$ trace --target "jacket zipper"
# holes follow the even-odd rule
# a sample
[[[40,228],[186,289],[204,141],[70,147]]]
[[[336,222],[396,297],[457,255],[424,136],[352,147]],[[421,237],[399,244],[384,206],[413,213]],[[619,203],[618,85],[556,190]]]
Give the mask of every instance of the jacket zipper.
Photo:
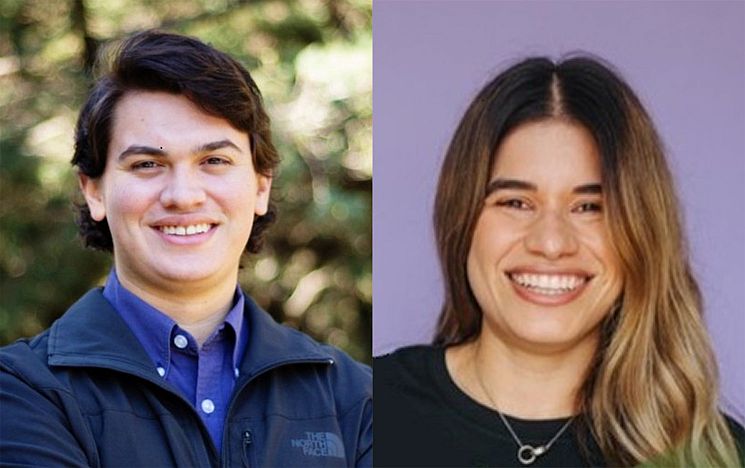
[[[246,468],[250,468],[250,464],[249,449],[253,442],[252,434],[250,430],[245,430],[242,434],[242,458],[243,464]]]
[[[295,364],[320,364],[335,365],[334,358],[323,358],[319,359],[304,359],[290,360],[277,362],[265,367],[250,375],[250,377],[235,386],[226,414],[226,422],[232,413],[237,397],[248,385],[251,382],[261,375],[275,369],[286,365]],[[250,462],[249,451],[250,447],[253,443],[253,435],[250,429],[242,431],[242,446],[241,455],[242,461],[245,466],[250,468]],[[228,460],[226,453],[227,445],[225,441],[229,440],[228,426],[226,424],[223,428],[224,433],[223,444],[223,466],[227,466]]]

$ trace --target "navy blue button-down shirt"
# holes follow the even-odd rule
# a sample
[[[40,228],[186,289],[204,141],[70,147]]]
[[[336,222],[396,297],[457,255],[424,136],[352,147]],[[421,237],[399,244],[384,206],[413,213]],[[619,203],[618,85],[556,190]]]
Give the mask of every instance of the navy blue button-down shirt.
[[[154,371],[175,387],[193,406],[205,424],[217,449],[221,449],[224,422],[238,373],[238,366],[243,357],[248,339],[248,331],[243,316],[245,298],[240,287],[236,287],[233,304],[224,321],[207,339],[200,349],[195,339],[172,319],[122,286],[113,268],[104,287],[103,295],[121,316],[137,338],[153,362]]]

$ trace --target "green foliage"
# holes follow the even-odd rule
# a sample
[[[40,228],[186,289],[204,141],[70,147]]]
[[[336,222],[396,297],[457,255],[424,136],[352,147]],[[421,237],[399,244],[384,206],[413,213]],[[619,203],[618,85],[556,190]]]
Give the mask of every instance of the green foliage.
[[[363,361],[370,361],[372,297],[371,249],[372,109],[371,2],[362,0],[328,1],[275,1],[181,0],[177,2],[153,2],[145,0],[78,0],[58,1],[4,1],[0,7],[0,170],[0,344],[42,331],[87,289],[103,281],[112,263],[109,255],[84,250],[76,236],[72,203],[80,200],[70,163],[74,123],[91,80],[88,71],[101,44],[151,26],[195,36],[236,57],[248,67],[265,96],[277,146],[283,158],[272,192],[280,211],[279,222],[268,232],[268,242],[261,255],[246,258],[239,278],[245,289],[278,320],[342,348]]]

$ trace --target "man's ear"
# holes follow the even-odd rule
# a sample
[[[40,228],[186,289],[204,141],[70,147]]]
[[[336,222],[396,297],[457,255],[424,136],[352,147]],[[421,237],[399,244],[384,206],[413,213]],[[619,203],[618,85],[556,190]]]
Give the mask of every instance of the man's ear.
[[[259,216],[266,214],[268,207],[272,180],[271,176],[256,174],[257,178],[257,190],[255,204],[255,214]]]
[[[92,178],[86,175],[78,173],[78,176],[80,189],[86,200],[91,216],[94,220],[99,222],[103,220],[106,216],[105,206],[104,202],[101,178]]]

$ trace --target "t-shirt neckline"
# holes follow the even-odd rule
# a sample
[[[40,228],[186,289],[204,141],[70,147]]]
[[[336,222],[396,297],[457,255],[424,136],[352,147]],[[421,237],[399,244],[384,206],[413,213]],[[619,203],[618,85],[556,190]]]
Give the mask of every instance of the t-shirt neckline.
[[[469,419],[501,439],[506,439],[515,442],[496,411],[491,408],[480,403],[464,392],[456,383],[450,374],[446,366],[445,355],[446,348],[438,346],[435,350],[435,358],[432,362],[433,366],[431,370],[436,384],[446,399],[453,402],[453,409],[462,416]],[[546,444],[570,418],[560,418],[540,420],[521,419],[504,413],[505,417],[522,442],[526,444]],[[570,442],[569,435],[572,431],[571,427],[557,439],[556,443]]]

